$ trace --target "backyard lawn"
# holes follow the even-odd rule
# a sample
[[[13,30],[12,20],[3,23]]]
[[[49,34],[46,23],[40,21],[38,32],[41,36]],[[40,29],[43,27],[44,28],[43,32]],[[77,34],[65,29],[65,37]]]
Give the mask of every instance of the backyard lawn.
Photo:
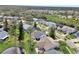
[[[16,46],[16,41],[15,43],[16,39],[14,36],[11,36],[4,41],[5,42],[0,43],[0,53],[1,53],[8,48]]]
[[[61,51],[65,54],[75,54],[76,53],[76,49],[69,47],[65,42],[61,41],[60,42],[60,48],[59,46],[60,50]]]
[[[34,41],[29,34],[25,33],[24,38],[24,48],[27,54],[31,53],[29,54],[35,54],[36,53],[35,49],[37,46],[36,42],[34,42]]]

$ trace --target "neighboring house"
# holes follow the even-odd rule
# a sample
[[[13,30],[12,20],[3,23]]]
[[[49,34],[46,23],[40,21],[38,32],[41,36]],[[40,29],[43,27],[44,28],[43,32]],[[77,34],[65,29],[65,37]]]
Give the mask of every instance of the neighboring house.
[[[0,31],[0,42],[4,41],[8,36],[9,38],[9,34],[5,31]]]
[[[74,34],[77,38],[79,38],[79,31]]]
[[[74,17],[72,15],[68,15],[67,18],[70,19]]]
[[[79,48],[79,39],[70,39],[72,40],[68,40],[66,41],[67,45],[73,48]]]
[[[3,26],[1,29],[0,27],[0,31],[3,31],[4,30]]]
[[[46,25],[50,27],[55,27],[56,29],[56,23],[52,22],[46,22]]]
[[[2,19],[4,17],[0,15],[0,19]]]
[[[60,29],[64,32],[67,33],[73,33],[77,31],[76,29],[66,26],[64,26]]]
[[[61,28],[65,25],[60,24],[56,24],[56,26]]]
[[[24,23],[23,25],[23,29],[28,32],[29,31],[31,31],[28,29],[34,30],[38,30],[38,31],[42,30],[38,27],[35,27],[31,25],[27,24]]]
[[[12,19],[19,19],[19,17],[17,16],[3,16],[3,18]]]
[[[32,18],[34,19],[32,20],[36,22],[37,20],[37,22],[42,21],[44,20],[42,19],[36,18]]]
[[[67,17],[62,15],[61,18],[65,18],[66,20]]]
[[[57,40],[62,39],[63,39],[63,41],[68,34],[66,34],[62,33],[58,30],[55,31],[56,38],[60,38]]]
[[[28,24],[23,24],[23,29],[26,31],[32,26]]]
[[[31,28],[32,30],[36,30],[40,31],[42,30],[38,27],[36,27],[32,26]]]
[[[33,18],[33,21],[38,21],[38,19],[37,18]]]
[[[46,37],[46,33],[43,31],[36,31],[38,32],[34,32],[34,36],[33,36],[36,40],[40,40],[41,38]]]
[[[3,29],[3,25],[0,25],[0,31],[3,31],[4,27]]]
[[[75,18],[79,20],[79,16],[75,16],[77,17]]]
[[[38,48],[39,50],[44,49],[46,51],[54,48],[59,47],[59,43],[51,38],[49,37],[44,37],[40,39],[41,40],[37,42],[38,44]]]

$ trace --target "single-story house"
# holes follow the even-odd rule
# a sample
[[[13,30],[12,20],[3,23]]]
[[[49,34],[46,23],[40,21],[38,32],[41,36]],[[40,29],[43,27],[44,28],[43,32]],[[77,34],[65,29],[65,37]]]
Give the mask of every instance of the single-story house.
[[[37,43],[38,43],[38,48],[39,50],[44,49],[45,51],[56,48],[57,47],[59,47],[59,43],[51,38],[52,37],[45,37],[41,38]]]
[[[29,28],[32,26],[28,24],[23,24],[23,28],[26,32],[28,29]]]
[[[4,30],[3,26],[1,29],[0,27],[0,31],[3,31]]]
[[[70,19],[74,17],[72,15],[68,15],[67,18]]]
[[[68,40],[66,41],[67,45],[73,48],[79,48],[79,39],[71,39],[73,40]]]
[[[4,17],[0,15],[0,19],[2,19]]]
[[[46,25],[50,27],[56,27],[56,23],[52,22],[46,22]]]
[[[79,31],[74,34],[77,38],[79,38]]]
[[[65,25],[60,24],[56,24],[56,26],[61,28]]]
[[[0,25],[0,31],[3,31],[4,27],[3,29],[3,25]]]
[[[41,21],[43,19],[33,18],[33,21]]]
[[[37,18],[33,18],[33,21],[38,21],[38,19]]]
[[[6,31],[0,31],[0,42],[4,41],[6,38],[10,36]]]
[[[32,26],[31,28],[32,30],[36,30],[40,31],[42,30],[38,27],[36,27]]]
[[[67,33],[73,33],[77,31],[76,29],[66,26],[64,26],[60,29],[64,32]]]
[[[46,37],[46,33],[43,31],[36,31],[38,32],[34,32],[34,36],[33,36],[36,40],[40,40],[41,38]]]

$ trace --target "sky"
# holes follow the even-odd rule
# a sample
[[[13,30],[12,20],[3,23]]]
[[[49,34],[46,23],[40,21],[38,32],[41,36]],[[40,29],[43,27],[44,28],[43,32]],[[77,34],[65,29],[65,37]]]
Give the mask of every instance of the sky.
[[[79,7],[79,0],[1,0],[0,3],[0,5],[21,5],[34,6],[66,6],[69,7],[67,6],[72,7]]]

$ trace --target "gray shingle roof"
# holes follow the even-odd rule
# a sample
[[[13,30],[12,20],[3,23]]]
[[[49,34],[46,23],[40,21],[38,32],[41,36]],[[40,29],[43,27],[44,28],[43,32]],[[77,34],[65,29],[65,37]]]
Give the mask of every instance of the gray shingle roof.
[[[76,29],[68,27],[63,27],[61,30],[66,33],[72,33],[78,31]]]
[[[0,34],[0,39],[4,40],[5,38],[9,37],[9,34],[5,31],[1,31]]]
[[[46,34],[46,33],[42,31],[37,31],[39,32],[35,32],[34,35],[35,38],[40,38],[47,35]]]
[[[50,26],[55,26],[56,28],[56,23],[50,22],[46,22],[46,25],[52,27]]]
[[[77,38],[79,38],[79,31],[74,34]]]
[[[31,27],[31,25],[27,24],[23,24],[24,31],[25,30],[29,30],[27,29]]]

